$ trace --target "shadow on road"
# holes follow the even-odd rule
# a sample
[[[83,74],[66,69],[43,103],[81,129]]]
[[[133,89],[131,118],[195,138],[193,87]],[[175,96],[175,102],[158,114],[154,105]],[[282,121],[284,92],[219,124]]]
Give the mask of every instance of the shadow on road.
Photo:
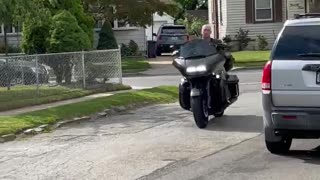
[[[293,150],[289,151],[289,153],[285,156],[293,158],[297,158],[305,161],[305,163],[315,164],[316,165],[320,165],[320,146],[317,147],[311,150]]]
[[[210,121],[208,126],[205,130],[224,131],[245,132],[262,132],[263,128],[263,120],[261,116],[247,115],[243,115],[245,116],[224,116],[220,118],[214,118]]]

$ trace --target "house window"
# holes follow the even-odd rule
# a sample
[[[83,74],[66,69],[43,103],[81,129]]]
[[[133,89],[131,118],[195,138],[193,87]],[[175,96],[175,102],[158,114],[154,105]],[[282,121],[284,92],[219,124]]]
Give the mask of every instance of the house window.
[[[103,21],[101,20],[97,20],[95,24],[95,28],[97,29],[101,29],[103,25]]]
[[[272,21],[273,19],[273,1],[271,0],[255,0],[255,20],[258,21]]]
[[[9,33],[13,33],[14,32],[13,27],[12,25],[7,25],[6,28],[6,32]]]
[[[21,33],[22,31],[22,26],[20,25],[16,26],[18,25],[7,25],[6,29],[6,33],[8,34]],[[0,34],[2,34],[3,36],[4,32],[4,27],[5,29],[4,25],[1,25],[0,28]]]
[[[120,20],[115,20],[110,22],[113,29],[126,29],[135,28],[135,26],[132,26],[124,21]],[[95,29],[99,29],[97,30],[101,29],[104,23],[104,20],[97,20],[95,24]]]

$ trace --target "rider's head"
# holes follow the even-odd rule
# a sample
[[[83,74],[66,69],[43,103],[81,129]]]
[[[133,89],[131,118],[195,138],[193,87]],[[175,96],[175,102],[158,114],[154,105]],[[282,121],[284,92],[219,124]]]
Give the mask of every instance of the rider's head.
[[[210,36],[212,31],[211,30],[211,26],[208,24],[202,26],[202,32],[201,30],[202,36],[202,38],[205,39],[210,39]]]

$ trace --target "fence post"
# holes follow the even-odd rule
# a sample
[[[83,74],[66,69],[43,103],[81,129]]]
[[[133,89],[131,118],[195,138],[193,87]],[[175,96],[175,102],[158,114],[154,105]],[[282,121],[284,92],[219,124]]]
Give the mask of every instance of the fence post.
[[[7,90],[11,90],[11,75],[10,77],[11,72],[9,72],[10,70],[9,61],[7,57],[6,59],[6,74],[7,78],[6,79],[7,83],[6,81],[7,86]]]
[[[83,89],[86,89],[86,79],[85,64],[85,55],[83,49],[81,55],[82,63],[82,67],[83,81]]]
[[[118,45],[118,56],[119,60],[118,58],[119,66],[119,79],[120,77],[119,81],[121,85],[122,83],[122,64],[121,49],[121,45]]]
[[[38,59],[38,55],[36,55],[36,78],[37,90],[36,88],[37,97],[39,97],[39,68]]]

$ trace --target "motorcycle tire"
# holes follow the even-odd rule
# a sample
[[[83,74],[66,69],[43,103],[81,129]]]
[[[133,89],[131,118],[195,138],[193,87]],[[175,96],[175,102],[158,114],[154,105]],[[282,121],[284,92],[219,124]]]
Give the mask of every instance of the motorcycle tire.
[[[196,124],[198,128],[203,129],[207,127],[208,123],[209,116],[208,113],[207,107],[205,106],[205,102],[201,96],[197,96],[199,97],[192,97],[191,100],[191,106],[195,121]]]

